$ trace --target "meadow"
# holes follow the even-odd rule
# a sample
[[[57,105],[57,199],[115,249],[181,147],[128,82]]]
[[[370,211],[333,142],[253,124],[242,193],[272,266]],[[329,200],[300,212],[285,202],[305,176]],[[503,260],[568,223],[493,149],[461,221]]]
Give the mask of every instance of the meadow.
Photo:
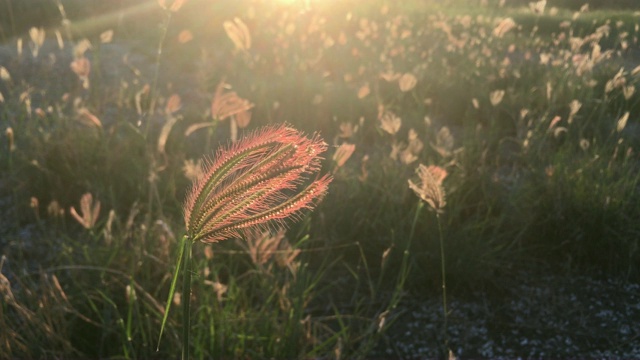
[[[456,326],[456,304],[477,299],[477,293],[498,300],[514,288],[535,299],[528,281],[546,280],[544,296],[553,310],[539,317],[590,316],[590,308],[576,310],[576,303],[552,295],[567,279],[590,278],[608,295],[624,287],[637,298],[640,279],[640,90],[640,6],[629,0],[608,8],[607,2],[464,0],[419,1],[247,0],[228,2],[208,0],[121,0],[118,5],[89,7],[73,0],[25,1],[0,0],[0,295],[0,358],[176,358],[187,345],[193,358],[323,358],[484,357],[480,343],[463,343],[446,326]],[[333,178],[321,202],[291,219],[219,241],[195,244],[188,271],[190,291],[171,287],[182,237],[188,230],[183,218],[188,190],[215,163],[218,149],[239,149],[245,138],[283,124],[327,145],[315,169]],[[608,357],[640,356],[638,328],[602,328],[585,320],[581,342],[566,355],[589,356],[607,350]],[[436,311],[418,326],[436,329],[425,352],[407,353],[395,344],[414,304],[435,302]],[[184,342],[185,313],[175,309],[190,303],[190,343]],[[501,356],[541,356],[522,344]],[[640,321],[640,310],[623,321]],[[523,331],[537,332],[536,324],[526,324]],[[167,297],[173,305],[164,323]]]

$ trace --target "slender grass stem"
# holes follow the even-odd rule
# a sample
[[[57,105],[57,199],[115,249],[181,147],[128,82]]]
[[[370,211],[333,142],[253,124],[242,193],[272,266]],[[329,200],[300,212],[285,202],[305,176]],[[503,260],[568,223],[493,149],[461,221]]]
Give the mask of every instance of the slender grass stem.
[[[11,150],[9,151],[8,160],[8,172],[9,174],[13,174],[13,158]]]
[[[183,339],[182,360],[189,360],[189,347],[190,325],[190,315],[191,271],[191,256],[193,243],[189,238],[184,244],[184,249],[183,278],[182,306],[183,312]]]
[[[192,241],[189,237],[185,235],[182,238],[176,263],[176,269],[172,279],[170,288],[167,300],[165,307],[159,335],[158,340],[158,345],[155,351],[159,351],[160,342],[162,337],[163,332],[166,324],[173,299],[175,293],[176,285],[180,272],[184,266],[182,262],[184,257],[184,253],[187,248],[191,249],[191,245]]]
[[[448,315],[446,293],[446,273],[444,245],[440,215],[436,212],[436,217],[437,221],[439,236],[440,247],[441,263],[442,288],[443,294],[442,292],[443,307],[444,323],[443,327],[445,339],[445,347],[449,348],[448,347]]]
[[[407,245],[407,250],[408,250],[414,235],[416,225],[420,214],[423,207],[424,207],[424,202],[419,200],[418,204],[414,217],[411,227],[408,244]]]
[[[419,216],[424,205],[424,201],[419,201],[416,210],[411,227],[409,237],[407,242],[406,247],[403,253],[403,258],[401,268],[399,274],[400,279],[397,284],[396,291],[398,294],[403,291],[404,284],[408,276],[410,264],[409,263],[409,258],[410,250]]]

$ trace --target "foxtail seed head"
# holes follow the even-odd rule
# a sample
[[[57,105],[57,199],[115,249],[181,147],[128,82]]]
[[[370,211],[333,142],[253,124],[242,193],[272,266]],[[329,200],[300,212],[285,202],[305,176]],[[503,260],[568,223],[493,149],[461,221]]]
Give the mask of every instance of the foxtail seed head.
[[[316,177],[321,167],[321,153],[327,149],[327,145],[317,136],[306,138],[297,130],[284,126],[277,126],[266,128],[251,135],[228,148],[220,149],[212,160],[205,160],[203,175],[196,180],[188,194],[184,206],[184,212],[187,234],[192,241],[199,241],[210,243],[233,237],[240,237],[249,232],[267,227],[274,222],[282,222],[288,218],[298,219],[304,209],[312,209],[319,200],[323,197],[332,178],[326,175],[305,185],[311,178]]]
[[[408,180],[409,187],[413,190],[418,197],[424,201],[434,210],[439,213],[442,212],[446,204],[445,193],[442,183],[447,174],[446,170],[437,166],[427,166],[420,164],[416,171],[420,181],[420,182],[416,184],[412,180]]]

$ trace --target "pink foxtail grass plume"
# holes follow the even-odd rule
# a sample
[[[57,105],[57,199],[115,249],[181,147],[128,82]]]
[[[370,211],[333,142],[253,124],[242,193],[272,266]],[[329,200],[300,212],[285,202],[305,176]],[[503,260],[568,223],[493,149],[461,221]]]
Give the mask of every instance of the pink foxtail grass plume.
[[[186,230],[176,264],[177,269],[173,277],[160,332],[160,338],[167,320],[179,273],[183,273],[183,328],[183,359],[189,359],[189,306],[191,274],[191,245],[196,242],[213,243],[231,238],[245,237],[267,230],[275,225],[283,225],[287,219],[298,220],[305,210],[313,209],[325,194],[332,179],[329,175],[319,176],[322,158],[320,154],[327,150],[327,145],[317,135],[309,138],[296,130],[285,125],[266,127],[227,148],[220,149],[212,159],[205,160],[202,173],[194,182],[184,202],[184,215]]]
[[[332,178],[326,175],[312,182],[302,189],[299,188],[320,170],[321,153],[327,149],[327,145],[316,136],[310,139],[305,137],[294,129],[284,126],[265,128],[246,138],[230,148],[219,150],[214,159],[205,161],[203,176],[196,180],[188,194],[184,206],[184,215],[188,237],[193,241],[211,243],[234,237],[243,237],[249,232],[263,228],[274,222],[281,223],[288,218],[298,219],[304,209],[312,209],[319,200],[323,197]]]

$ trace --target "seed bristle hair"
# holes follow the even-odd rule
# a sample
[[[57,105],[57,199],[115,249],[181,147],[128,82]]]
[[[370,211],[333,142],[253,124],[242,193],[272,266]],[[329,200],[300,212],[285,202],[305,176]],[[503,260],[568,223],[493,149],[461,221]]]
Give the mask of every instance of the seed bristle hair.
[[[187,196],[184,206],[184,213],[188,236],[194,241],[215,242],[231,237],[242,236],[257,229],[268,228],[273,221],[282,226],[285,219],[300,219],[303,210],[312,209],[324,195],[332,179],[329,175],[312,181],[321,167],[321,153],[327,149],[327,145],[316,135],[308,139],[295,129],[282,125],[266,128],[251,135],[230,147],[219,149],[213,159],[206,159],[203,168],[204,175],[195,181]],[[300,187],[311,181],[310,185]]]

